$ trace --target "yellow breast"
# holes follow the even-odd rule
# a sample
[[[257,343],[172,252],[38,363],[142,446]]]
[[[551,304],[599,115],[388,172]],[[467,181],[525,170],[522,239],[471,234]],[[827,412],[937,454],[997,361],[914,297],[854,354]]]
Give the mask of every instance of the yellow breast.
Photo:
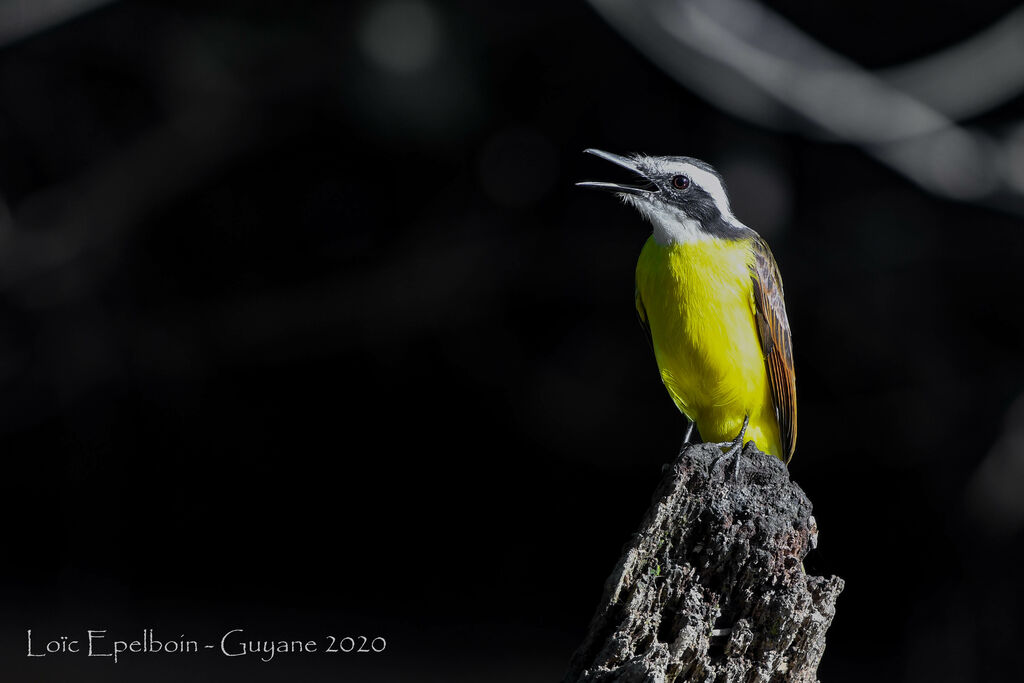
[[[739,433],[745,414],[751,417],[746,435],[764,451],[780,457],[782,448],[756,320],[750,265],[753,256],[747,241],[714,239],[662,246],[651,237],[644,246],[638,262],[636,280],[638,292],[651,333],[656,359],[664,384],[681,412],[695,422],[704,441],[729,441]]]

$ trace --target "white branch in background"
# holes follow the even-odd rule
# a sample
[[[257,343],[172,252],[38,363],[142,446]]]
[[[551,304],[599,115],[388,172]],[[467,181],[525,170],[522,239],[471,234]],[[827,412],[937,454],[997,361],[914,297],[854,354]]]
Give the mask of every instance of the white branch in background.
[[[887,81],[815,41],[780,16],[752,0],[588,0],[606,20],[667,73],[719,107],[758,124],[856,144],[925,189],[943,196],[964,200],[981,200],[1024,213],[1022,173],[1012,167],[1019,155],[1007,144],[998,144],[986,132],[959,127],[950,116],[974,115],[984,103],[992,107],[1016,96],[1024,87],[1024,13],[1016,10],[994,26],[955,47],[913,63],[886,71]]]
[[[881,70],[876,73],[891,85],[930,105],[951,118],[959,120],[983,113],[1010,100],[1024,90],[1024,6],[1011,12],[995,24],[964,41],[927,57],[902,65]]]
[[[0,47],[7,45],[66,21],[86,12],[107,4],[114,0],[0,0]]]

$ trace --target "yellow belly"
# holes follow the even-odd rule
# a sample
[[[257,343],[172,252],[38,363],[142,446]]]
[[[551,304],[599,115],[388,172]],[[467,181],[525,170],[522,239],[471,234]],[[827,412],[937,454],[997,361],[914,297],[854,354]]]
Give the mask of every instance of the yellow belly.
[[[750,264],[752,256],[746,241],[700,241],[663,247],[651,237],[644,246],[637,265],[637,286],[643,303],[662,380],[680,411],[695,422],[704,441],[731,441],[739,433],[745,414],[750,417],[746,438],[754,441],[762,451],[780,457],[783,451],[755,316]]]

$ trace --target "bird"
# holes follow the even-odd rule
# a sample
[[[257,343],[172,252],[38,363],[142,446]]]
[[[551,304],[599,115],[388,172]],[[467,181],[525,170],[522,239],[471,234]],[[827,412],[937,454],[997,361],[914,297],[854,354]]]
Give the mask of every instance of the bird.
[[[611,192],[638,211],[653,227],[637,261],[634,294],[635,310],[652,348],[663,385],[686,421],[683,448],[690,445],[695,425],[701,439],[729,449],[721,457],[735,456],[736,477],[745,436],[763,451],[789,464],[795,448],[797,433],[796,387],[791,336],[779,267],[764,238],[734,217],[721,173],[709,164],[693,157],[632,155],[627,157],[589,148],[586,152],[632,172],[633,183],[583,181],[578,186]]]

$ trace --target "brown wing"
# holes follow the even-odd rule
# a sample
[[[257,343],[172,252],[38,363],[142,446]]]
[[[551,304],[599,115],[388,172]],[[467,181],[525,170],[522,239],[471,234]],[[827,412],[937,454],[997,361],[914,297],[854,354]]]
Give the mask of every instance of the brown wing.
[[[759,236],[753,239],[754,261],[751,268],[754,288],[754,303],[757,322],[783,448],[782,459],[788,464],[794,452],[797,433],[796,387],[790,328],[785,308],[782,282],[778,267],[768,246]]]

